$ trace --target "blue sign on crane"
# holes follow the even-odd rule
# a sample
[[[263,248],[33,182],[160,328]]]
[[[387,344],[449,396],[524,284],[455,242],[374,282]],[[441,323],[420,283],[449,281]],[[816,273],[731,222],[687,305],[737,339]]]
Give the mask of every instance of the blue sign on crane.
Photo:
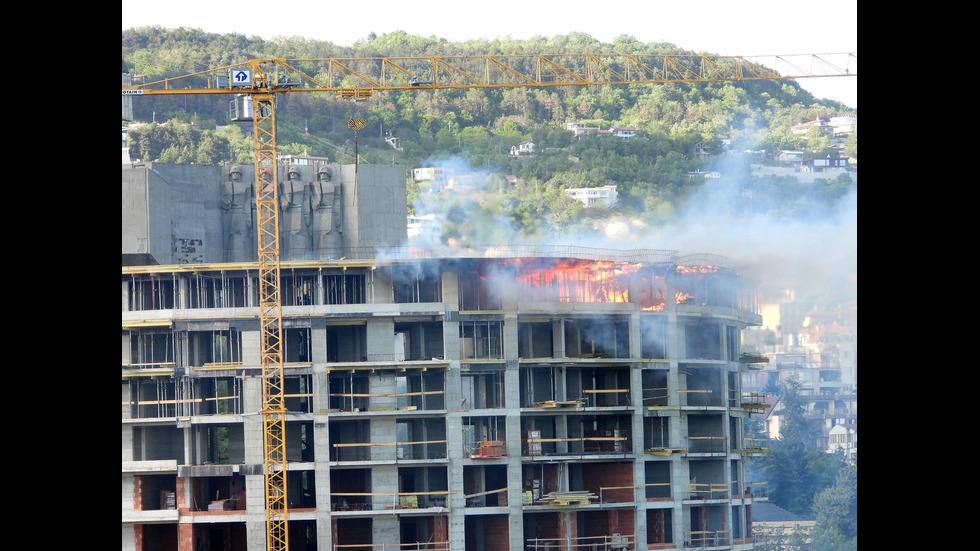
[[[252,79],[251,70],[246,68],[247,69],[234,69],[230,71],[230,79],[233,86],[252,86]]]

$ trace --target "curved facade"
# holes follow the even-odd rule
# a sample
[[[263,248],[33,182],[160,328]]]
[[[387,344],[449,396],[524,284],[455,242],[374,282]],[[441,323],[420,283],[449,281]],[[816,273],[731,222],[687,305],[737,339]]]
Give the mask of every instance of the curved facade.
[[[751,504],[765,497],[765,482],[745,479],[745,462],[758,450],[744,434],[743,423],[758,405],[741,390],[740,373],[751,366],[740,352],[740,330],[762,322],[737,275],[718,257],[679,257],[669,251],[505,248],[452,257],[407,254],[365,259],[283,261],[280,274],[284,339],[289,549],[327,551],[450,549],[454,551],[710,549],[751,549]],[[122,536],[124,550],[265,549],[261,374],[256,264],[247,262],[122,267]]]

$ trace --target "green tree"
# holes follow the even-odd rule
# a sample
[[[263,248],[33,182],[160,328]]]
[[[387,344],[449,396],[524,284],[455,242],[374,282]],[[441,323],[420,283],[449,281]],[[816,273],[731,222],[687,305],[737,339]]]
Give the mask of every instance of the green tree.
[[[833,485],[822,490],[814,497],[813,510],[816,522],[813,540],[814,548],[823,551],[853,551],[857,549],[857,466],[846,466],[841,468]]]
[[[857,128],[849,135],[845,148],[845,154],[850,157],[857,158]]]
[[[780,411],[780,434],[771,444],[769,453],[749,463],[750,479],[768,482],[770,502],[805,518],[812,518],[812,508],[815,495],[832,484],[843,464],[839,456],[828,454],[816,446],[816,438],[819,433],[819,424],[805,417],[807,398],[800,394],[801,383],[794,377],[780,384],[780,401],[783,407]]]

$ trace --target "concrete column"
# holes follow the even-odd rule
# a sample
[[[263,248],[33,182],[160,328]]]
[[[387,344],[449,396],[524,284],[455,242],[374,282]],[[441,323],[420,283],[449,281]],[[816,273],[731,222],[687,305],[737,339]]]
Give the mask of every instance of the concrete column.
[[[635,311],[630,315],[629,328],[629,356],[632,358],[638,358],[642,357],[642,335],[639,311]]]
[[[400,540],[400,530],[399,519],[397,515],[375,517],[373,523],[372,544],[377,547],[381,544],[394,545],[397,550]],[[376,467],[371,469],[371,491],[375,493],[395,493],[399,491],[397,465],[386,465]],[[388,506],[395,507],[398,503],[398,496],[387,495],[375,497],[374,509],[385,510]]]
[[[182,309],[186,309],[190,307],[189,285],[188,276],[178,277],[178,295],[175,300],[175,308]]]
[[[564,358],[566,355],[564,333],[564,321],[560,319],[552,320],[553,340],[553,358]]]
[[[568,438],[568,422],[567,415],[555,415],[555,438]],[[569,446],[569,442],[556,442],[556,452],[559,454],[568,453]],[[560,482],[563,486],[562,491],[567,490],[567,480]]]
[[[261,334],[259,330],[253,331],[241,331],[243,365],[249,367],[261,367]],[[252,410],[246,408],[245,411],[257,411],[261,409],[261,388],[260,386],[259,400],[258,405]]]
[[[318,366],[316,364],[326,362],[327,354],[326,323],[325,318],[312,318],[310,323],[311,327],[311,360],[314,365],[315,370]],[[322,390],[326,391],[326,387]],[[326,394],[323,398],[326,399]],[[316,401],[316,394],[314,397]]]
[[[450,412],[447,416],[447,450],[449,455],[448,480],[448,489],[455,493],[446,496],[450,511],[461,511],[465,510],[464,477],[462,435],[462,415],[458,412]],[[465,514],[450,515],[447,535],[451,545],[451,551],[465,551]]]
[[[521,422],[519,413],[520,409],[520,375],[518,361],[509,361],[504,376],[504,400],[506,407],[505,427],[507,438],[507,474],[509,530],[509,550],[518,551],[524,549],[523,524],[523,477],[521,459]]]
[[[394,335],[394,323],[392,318],[373,318],[367,320],[366,325],[367,355],[368,361],[390,361],[394,359],[395,350],[394,345],[395,340]]]
[[[246,467],[245,483],[246,491],[246,523],[247,551],[266,551],[265,482],[264,472],[265,468],[264,431],[263,417],[260,412],[262,407],[262,381],[260,377],[245,377],[242,384],[243,402],[243,411],[248,414],[243,416],[244,462]],[[258,358],[255,364],[249,364],[246,359],[246,365],[258,365]],[[247,332],[254,333],[257,337],[257,332]],[[243,335],[244,341],[247,335]]]
[[[636,458],[633,463],[633,470],[634,492],[633,500],[636,505],[635,509],[634,530],[636,544],[634,549],[643,549],[647,540],[646,505],[646,489],[644,485],[648,482],[645,477],[644,424],[644,419],[642,403],[642,369],[634,363],[630,372],[630,404],[633,409],[632,422],[632,452]],[[631,323],[631,327],[638,326],[638,320],[633,320],[637,323]],[[631,333],[631,344],[634,337]]]
[[[329,431],[328,416],[324,414],[314,413],[313,434],[315,496],[317,508],[316,515],[317,551],[333,551],[333,537],[330,510],[331,501]],[[313,377],[315,389],[314,398],[314,412],[322,411],[317,404],[318,396],[322,394],[322,400],[326,400],[326,375],[322,373]]]

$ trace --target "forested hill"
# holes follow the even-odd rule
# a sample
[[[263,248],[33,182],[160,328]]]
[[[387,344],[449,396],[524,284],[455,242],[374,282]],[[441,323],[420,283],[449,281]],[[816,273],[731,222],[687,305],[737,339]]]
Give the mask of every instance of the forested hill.
[[[766,151],[770,159],[781,150],[800,150],[813,157],[856,156],[856,131],[847,143],[834,148],[823,136],[793,136],[790,127],[809,121],[857,113],[838,102],[816,98],[792,81],[749,81],[720,83],[443,90],[385,92],[356,102],[318,93],[281,95],[277,105],[277,145],[280,153],[325,156],[338,163],[354,163],[354,134],[346,124],[353,116],[365,119],[366,127],[358,133],[359,163],[403,164],[409,170],[450,158],[502,181],[504,175],[517,176],[518,184],[500,205],[519,227],[562,231],[585,222],[580,206],[567,200],[561,189],[616,184],[620,201],[615,210],[655,222],[658,215],[676,211],[680,202],[705,183],[689,173],[718,171],[726,178],[739,178],[740,186],[756,189],[753,205],[792,213],[796,197],[817,193],[825,200],[837,198],[856,186],[846,174],[816,189],[798,187],[793,177],[753,179],[748,173],[748,162],[735,169],[728,151]],[[301,37],[260,38],[234,34],[214,34],[195,29],[148,27],[122,31],[122,69],[149,82],[231,65],[253,58],[321,59],[325,58],[583,53],[702,54],[667,43],[643,43],[624,35],[607,44],[582,33],[518,40],[504,39],[457,42],[399,32],[369,37],[349,48]],[[188,95],[133,98],[135,122],[148,123],[130,131],[130,156],[145,161],[205,164],[252,161],[251,125],[229,122],[229,96]],[[576,139],[565,124],[576,121],[595,128],[632,127],[638,137],[626,140],[607,135]],[[527,140],[536,144],[532,155],[510,156],[511,148]],[[695,156],[699,144],[708,147],[709,156]],[[769,191],[779,200],[762,200]]]

